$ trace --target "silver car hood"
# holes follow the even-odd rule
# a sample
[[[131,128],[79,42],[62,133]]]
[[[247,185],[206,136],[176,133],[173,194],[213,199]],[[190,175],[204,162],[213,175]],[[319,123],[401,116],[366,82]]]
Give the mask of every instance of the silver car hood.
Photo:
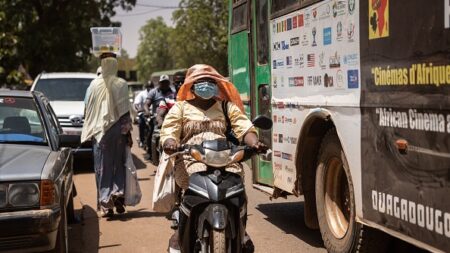
[[[30,145],[1,144],[0,144],[0,181],[30,180],[40,180],[42,171],[45,164],[51,151],[49,147]]]

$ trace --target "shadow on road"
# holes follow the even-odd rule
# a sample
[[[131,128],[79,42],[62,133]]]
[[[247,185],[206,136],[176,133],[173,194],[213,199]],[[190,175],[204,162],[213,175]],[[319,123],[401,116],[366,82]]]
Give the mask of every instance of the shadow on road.
[[[129,211],[121,215],[116,215],[110,218],[108,218],[108,221],[128,221],[134,219],[144,218],[155,217],[164,217],[168,214],[164,213],[160,213],[148,211],[147,207],[142,209],[134,210],[133,211]]]
[[[279,228],[287,234],[293,235],[305,242],[314,247],[324,247],[320,232],[319,230],[312,230],[306,227],[303,217],[304,213],[304,209],[303,202],[290,202],[288,203],[275,203],[261,204],[255,207],[257,210],[267,216],[265,219]],[[389,252],[406,253],[412,252],[417,253],[425,253],[429,251],[420,249],[406,242],[400,240],[396,238],[390,237],[388,244]]]
[[[282,230],[287,234],[290,234],[295,236],[301,240],[314,247],[323,247],[323,243],[320,232],[317,230],[312,230],[306,227],[303,217],[304,213],[304,209],[303,202],[291,202],[287,203],[274,203],[260,204],[256,206],[256,209],[265,215],[267,221],[273,224]]]
[[[133,161],[136,168],[136,169],[140,170],[138,169],[145,169],[147,166],[147,164],[142,160],[134,154],[132,155],[133,157]]]
[[[99,250],[99,237],[100,239],[99,220],[96,210],[86,204],[80,209],[75,210],[77,216],[79,216],[81,221],[79,223],[70,225],[69,236],[69,252],[74,253],[97,253]]]
[[[75,160],[73,166],[75,175],[76,174],[81,174],[94,173],[94,169],[93,160],[89,157],[80,157]],[[144,161],[134,154],[132,154],[134,164],[137,170],[144,169],[146,169],[147,165]]]

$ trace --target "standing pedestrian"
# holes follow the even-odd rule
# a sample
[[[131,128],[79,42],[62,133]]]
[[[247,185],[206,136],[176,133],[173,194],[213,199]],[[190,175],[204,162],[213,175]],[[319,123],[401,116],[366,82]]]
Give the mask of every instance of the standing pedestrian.
[[[139,147],[144,147],[146,136],[146,119],[144,111],[144,107],[148,96],[150,91],[154,88],[154,85],[152,81],[149,81],[145,86],[144,90],[143,90],[135,97],[133,105],[134,105],[134,109],[137,111],[139,119]]]
[[[84,142],[92,139],[94,152],[94,167],[96,175],[97,193],[98,202],[97,209],[102,211],[103,216],[111,217],[114,213],[115,206],[117,213],[125,213],[124,202],[126,151],[127,144],[131,147],[132,143],[131,134],[131,121],[129,109],[128,90],[126,82],[122,79],[117,77],[118,65],[115,53],[105,53],[100,56],[101,60],[102,74],[92,81],[90,91],[87,98],[85,120],[82,133],[81,141]]]

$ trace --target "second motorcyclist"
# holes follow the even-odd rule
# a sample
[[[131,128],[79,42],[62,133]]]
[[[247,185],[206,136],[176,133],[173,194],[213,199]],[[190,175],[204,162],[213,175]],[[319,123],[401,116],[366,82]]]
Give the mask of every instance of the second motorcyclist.
[[[171,85],[169,77],[166,75],[161,75],[160,79],[157,87],[149,92],[146,102],[144,106],[145,114],[148,116],[152,115],[156,116],[157,110],[162,102],[173,100],[175,100],[176,96],[176,91]],[[152,117],[149,124],[148,134],[147,145],[148,160],[152,160],[152,144],[151,140],[154,130],[157,125],[156,117]],[[151,111],[149,110],[151,106]]]

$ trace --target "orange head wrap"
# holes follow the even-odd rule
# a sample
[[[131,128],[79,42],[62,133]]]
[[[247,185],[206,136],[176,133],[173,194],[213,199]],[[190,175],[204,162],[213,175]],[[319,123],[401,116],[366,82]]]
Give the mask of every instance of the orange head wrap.
[[[208,65],[202,64],[196,64],[187,70],[186,78],[183,84],[178,92],[177,99],[178,101],[191,100],[195,98],[195,96],[191,90],[192,85],[197,81],[203,79],[212,79],[216,81],[219,89],[219,93],[216,98],[220,100],[224,100],[229,101],[233,103],[240,108],[243,113],[244,111],[244,107],[239,93],[235,86],[220,74],[212,67]]]

